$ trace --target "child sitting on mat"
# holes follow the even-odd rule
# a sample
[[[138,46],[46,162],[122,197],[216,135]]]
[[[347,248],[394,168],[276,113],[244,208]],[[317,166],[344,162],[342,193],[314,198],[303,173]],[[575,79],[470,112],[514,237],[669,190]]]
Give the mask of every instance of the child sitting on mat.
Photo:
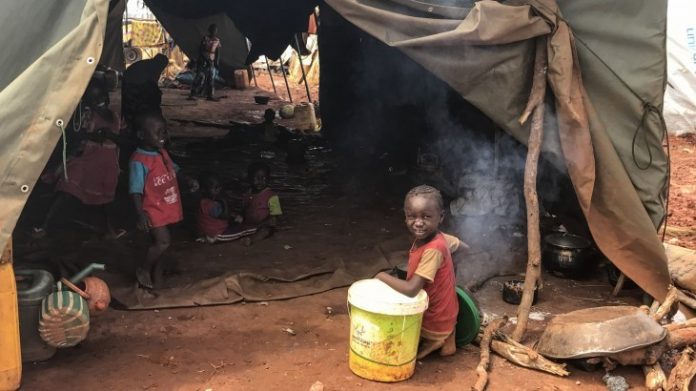
[[[414,298],[423,288],[428,295],[429,301],[428,308],[423,316],[420,345],[417,358],[420,359],[439,349],[442,356],[454,355],[456,348],[454,335],[459,307],[457,295],[454,267],[451,254],[461,246],[467,246],[454,237],[440,232],[439,227],[444,217],[443,201],[440,192],[431,186],[422,185],[411,189],[405,197],[404,208],[406,225],[414,239],[409,254],[407,280],[401,280],[384,272],[379,273],[375,277],[401,293]]]
[[[244,245],[251,245],[252,242],[264,239],[272,235],[277,223],[277,217],[283,215],[278,195],[268,186],[268,180],[270,176],[270,169],[265,163],[254,163],[249,166],[247,172],[247,178],[251,186],[250,190],[244,194],[242,200],[243,216],[235,216],[234,220],[237,224],[230,226],[226,203],[219,196],[221,189],[219,180],[210,181],[204,185],[204,193],[197,214],[198,229],[201,236],[196,241],[203,243],[225,242],[242,239]]]
[[[235,240],[256,233],[256,227],[248,227],[248,229],[243,229],[238,225],[244,219],[238,215],[232,215],[229,210],[227,202],[222,196],[222,185],[220,180],[215,174],[207,173],[200,177],[201,190],[202,196],[196,214],[196,222],[198,237],[196,241],[200,243],[207,243],[226,242]],[[231,218],[238,224],[234,226],[229,225]]]
[[[277,218],[283,214],[278,195],[270,188],[268,184],[270,177],[270,167],[264,163],[254,163],[249,166],[247,172],[248,181],[251,185],[251,189],[245,195],[243,199],[244,219],[244,226],[257,227],[257,232],[250,239],[257,240],[264,239],[272,235],[277,224]]]

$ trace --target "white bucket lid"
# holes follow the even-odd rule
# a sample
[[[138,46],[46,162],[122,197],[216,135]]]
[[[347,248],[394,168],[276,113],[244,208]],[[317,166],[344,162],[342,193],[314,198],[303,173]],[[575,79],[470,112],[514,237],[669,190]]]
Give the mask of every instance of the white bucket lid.
[[[406,296],[395,290],[385,283],[377,279],[364,279],[356,282],[352,284],[348,291],[348,303],[363,310],[379,314],[400,316],[405,315],[413,315],[422,313],[428,308],[428,299],[426,291],[422,290],[413,298]]]

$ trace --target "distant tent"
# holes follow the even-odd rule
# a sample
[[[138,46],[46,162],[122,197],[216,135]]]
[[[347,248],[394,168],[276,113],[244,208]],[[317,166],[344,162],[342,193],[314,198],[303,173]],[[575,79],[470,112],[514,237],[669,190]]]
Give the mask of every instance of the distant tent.
[[[667,49],[668,78],[664,106],[664,114],[667,126],[671,134],[677,134],[696,133],[696,2],[689,0],[669,0],[668,7]]]

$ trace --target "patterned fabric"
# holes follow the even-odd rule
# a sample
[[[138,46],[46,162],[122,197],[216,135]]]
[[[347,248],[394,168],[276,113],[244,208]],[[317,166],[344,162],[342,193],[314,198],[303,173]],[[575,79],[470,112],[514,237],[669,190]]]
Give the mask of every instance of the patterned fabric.
[[[124,27],[124,42],[132,38],[131,45],[135,47],[145,47],[162,45],[165,41],[162,26],[156,21],[134,20],[128,20],[129,25],[127,31]]]

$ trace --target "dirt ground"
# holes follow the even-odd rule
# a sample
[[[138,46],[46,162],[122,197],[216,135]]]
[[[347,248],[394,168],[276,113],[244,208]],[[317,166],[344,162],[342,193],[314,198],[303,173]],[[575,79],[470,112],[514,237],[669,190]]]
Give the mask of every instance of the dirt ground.
[[[696,249],[696,135],[691,135],[679,137],[672,137],[670,141],[671,161],[671,177],[668,222],[666,237],[667,242],[692,249]]]
[[[415,375],[411,380],[396,384],[381,384],[361,379],[350,373],[347,362],[349,320],[345,307],[347,289],[343,288],[322,294],[285,301],[270,302],[266,305],[253,304],[152,311],[126,312],[112,311],[94,322],[89,338],[78,348],[62,350],[49,362],[25,365],[23,390],[208,390],[308,390],[315,381],[321,381],[327,390],[418,390],[422,389],[461,390],[470,387],[476,381],[475,368],[478,362],[478,348],[469,347],[448,358],[432,357],[418,363]],[[520,369],[495,356],[492,361],[490,390],[604,390],[600,372],[588,373],[575,370],[570,378],[564,379]],[[622,370],[617,373],[626,376],[629,383],[639,390],[643,380],[639,370]],[[292,328],[298,335],[292,336],[284,332],[283,328]],[[326,316],[326,306],[336,310],[333,316]]]
[[[426,389],[461,390],[475,383],[479,349],[473,346],[460,349],[454,357],[431,357],[418,362],[414,378],[398,384],[384,384],[367,381],[352,374],[348,367],[348,341],[350,322],[346,308],[346,287],[323,293],[289,300],[191,308],[136,311],[119,311],[112,309],[102,316],[94,318],[88,339],[77,347],[61,350],[48,362],[24,364],[23,390],[93,390],[308,390],[315,381],[323,382],[326,390],[413,390]],[[229,120],[259,122],[266,107],[254,104],[252,97],[258,91],[252,90],[241,93],[230,90],[220,90],[217,94],[229,96],[219,102],[199,101],[187,104],[183,90],[167,89],[164,98],[164,110],[173,137],[196,137],[223,136],[228,130],[214,126],[192,126],[189,120],[204,119],[227,125]],[[605,390],[601,371],[590,373],[572,368],[570,378],[560,378],[519,368],[497,357],[493,357],[489,390]],[[564,310],[607,304],[638,304],[638,294],[629,291],[618,298],[609,296],[610,287],[604,280],[573,282],[546,277],[547,285],[535,310],[544,316]],[[673,140],[673,159],[681,159],[673,167],[673,202],[670,226],[694,227],[693,188],[695,182],[689,171],[696,161],[687,149],[696,150],[694,139]],[[370,201],[369,216],[348,207],[343,213],[343,223],[350,225],[352,220],[360,220],[355,229],[360,231],[360,247],[375,244],[401,228],[401,219],[395,209],[386,207],[392,201],[398,205],[398,198]],[[515,307],[500,302],[500,279],[494,279],[477,293],[480,304],[489,315],[515,314]],[[642,389],[643,375],[638,368],[622,368],[614,373],[625,377],[633,389]],[[542,322],[531,322],[532,336],[538,335]],[[280,107],[282,100],[271,100],[271,107]],[[276,245],[279,255],[284,251],[280,240]],[[317,247],[334,245],[330,243],[317,243]],[[285,332],[290,327],[296,335]],[[347,235],[336,240],[347,240]]]

